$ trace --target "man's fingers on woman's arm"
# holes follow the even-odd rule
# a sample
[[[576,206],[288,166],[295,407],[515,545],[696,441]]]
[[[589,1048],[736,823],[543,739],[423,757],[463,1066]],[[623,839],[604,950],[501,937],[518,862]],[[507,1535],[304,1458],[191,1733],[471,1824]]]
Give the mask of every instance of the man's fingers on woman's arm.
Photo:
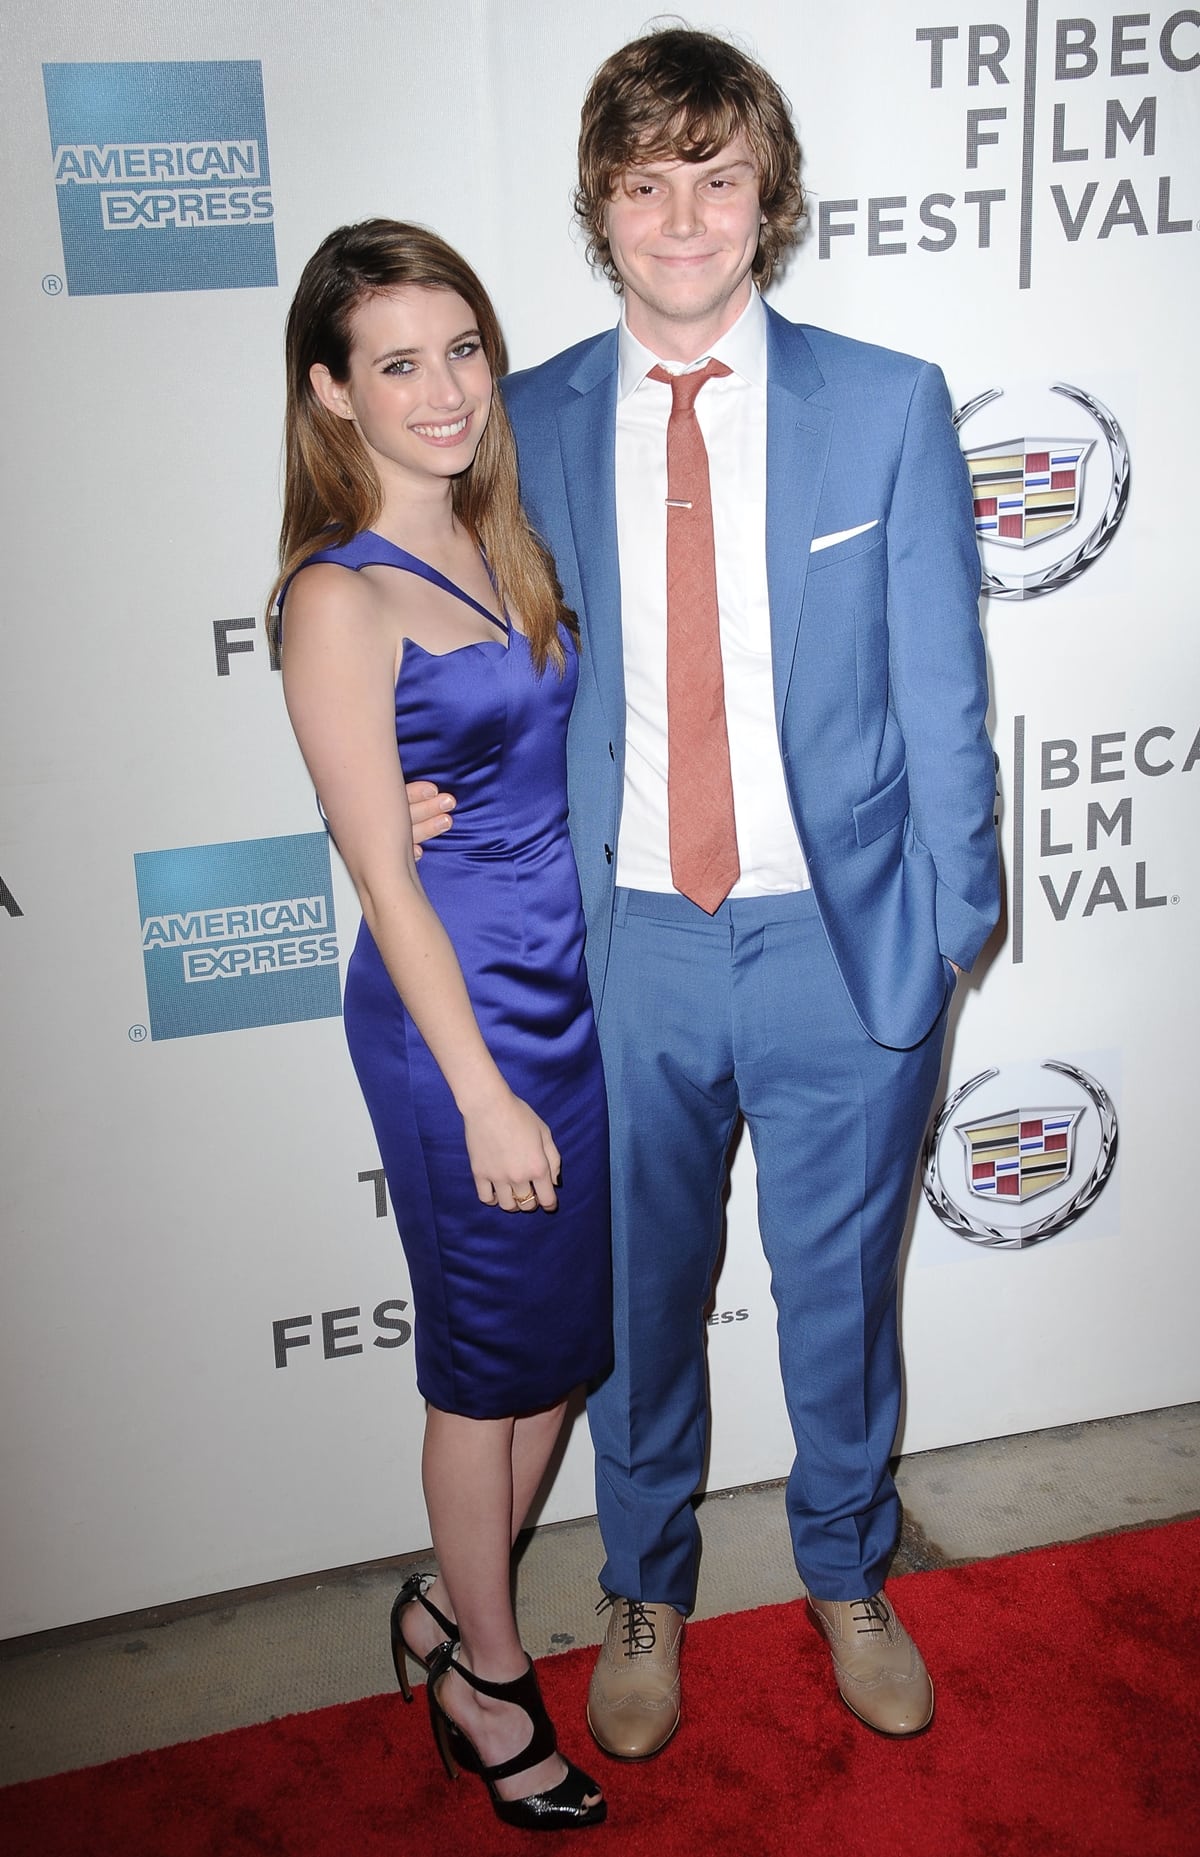
[[[455,804],[454,796],[440,791],[433,782],[425,781],[414,781],[406,784],[406,795],[408,799],[412,826],[414,849],[418,851],[422,844],[448,830],[452,822],[451,815]]]

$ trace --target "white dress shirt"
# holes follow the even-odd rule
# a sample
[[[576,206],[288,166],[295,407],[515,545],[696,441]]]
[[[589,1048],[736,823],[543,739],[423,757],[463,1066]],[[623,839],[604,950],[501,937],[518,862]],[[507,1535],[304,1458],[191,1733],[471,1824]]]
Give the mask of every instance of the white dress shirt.
[[[616,431],[616,501],[627,722],[625,773],[616,878],[620,886],[658,892],[672,891],[667,809],[666,598],[667,473],[666,436],[672,396],[669,384],[646,378],[655,365],[671,373],[692,371],[714,357],[733,371],[706,383],[694,402],[709,461],[722,664],[740,873],[731,897],[771,895],[809,887],[808,874],[787,796],[775,722],[766,559],[767,316],[757,289],[736,324],[689,367],[659,360],[629,330],[623,315],[618,329],[619,367]]]

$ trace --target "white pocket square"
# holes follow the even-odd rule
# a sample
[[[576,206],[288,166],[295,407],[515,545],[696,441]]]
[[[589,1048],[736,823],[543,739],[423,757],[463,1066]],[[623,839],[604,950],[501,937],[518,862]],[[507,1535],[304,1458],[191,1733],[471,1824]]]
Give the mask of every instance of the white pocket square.
[[[816,537],[811,544],[810,552],[817,552],[864,533],[877,525],[879,519],[877,518],[853,527]]]

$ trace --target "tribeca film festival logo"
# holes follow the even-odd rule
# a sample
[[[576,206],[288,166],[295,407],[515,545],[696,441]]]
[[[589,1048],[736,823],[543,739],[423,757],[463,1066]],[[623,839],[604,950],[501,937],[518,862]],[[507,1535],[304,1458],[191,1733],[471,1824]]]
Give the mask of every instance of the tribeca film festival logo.
[[[864,199],[822,199],[817,210],[818,254],[822,260],[862,248],[870,258],[950,251],[961,238],[965,247],[1016,251],[1018,288],[1031,287],[1035,233],[1068,245],[1117,238],[1126,251],[1145,239],[1190,232],[1198,223],[1182,206],[1167,163],[1189,149],[1195,128],[1178,80],[1200,69],[1200,9],[1053,17],[1034,0],[1025,0],[1022,27],[1012,31],[1001,23],[919,25],[910,43],[929,91],[961,95],[964,110],[955,147],[947,148],[945,186],[917,200],[902,192],[885,191]]]
[[[1115,416],[1096,396],[1075,385],[1058,381],[1045,392],[1034,389],[1003,390],[993,387],[971,398],[954,416],[958,430],[989,406],[996,409],[985,423],[998,430],[996,439],[965,450],[973,491],[976,528],[981,544],[984,592],[994,598],[1026,600],[1049,594],[1070,583],[1095,563],[1114,540],[1129,503],[1131,474],[1128,442]],[[1066,401],[1090,421],[1107,449],[1100,454],[1098,438],[1082,430],[1066,436],[1050,436],[1063,412],[1048,395]]]
[[[256,61],[45,64],[43,70],[66,279],[70,295],[84,295],[275,286],[277,275],[261,64]]]
[[[1028,915],[1055,926],[1132,916],[1135,920],[1180,903],[1180,894],[1170,884],[1170,872],[1139,852],[1147,807],[1161,845],[1162,806],[1179,807],[1175,780],[1200,770],[1200,729],[1193,723],[1181,730],[1167,722],[1098,731],[1088,736],[1049,735],[1030,741],[1026,715],[1014,717],[1012,789],[1013,842],[1009,888],[1010,941],[1014,965],[1023,962]]]
[[[1076,1065],[1053,1059],[1040,1063],[988,1069],[974,1076],[950,1096],[929,1132],[924,1149],[922,1178],[924,1193],[937,1216],[951,1231],[984,1247],[1021,1250],[1057,1234],[1080,1219],[1098,1199],[1112,1173],[1118,1146],[1118,1122],[1110,1094],[1093,1075]]]
[[[135,854],[135,865],[151,1035],[155,1040],[336,1016],[342,1010],[328,837],[316,833]]]

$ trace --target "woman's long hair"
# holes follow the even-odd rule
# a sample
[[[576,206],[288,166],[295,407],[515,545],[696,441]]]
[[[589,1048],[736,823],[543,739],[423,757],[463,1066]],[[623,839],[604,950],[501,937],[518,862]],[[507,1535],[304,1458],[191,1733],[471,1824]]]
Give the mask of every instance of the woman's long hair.
[[[383,502],[382,486],[355,424],[330,413],[317,398],[310,380],[311,367],[321,362],[338,383],[349,379],[352,319],[358,306],[373,295],[406,286],[451,290],[469,305],[493,380],[503,372],[503,341],[492,304],[475,273],[453,249],[426,228],[383,218],[339,228],[326,238],[303,270],[286,324],[287,391],[284,504],[279,549],[280,571],[267,605],[272,610],[286,581],[316,550],[345,543],[378,520]],[[528,524],[520,505],[515,442],[498,392],[472,464],[452,481],[453,514],[485,551],[501,602],[518,612],[538,671],[551,661],[561,673],[565,661],[559,622],[577,635],[574,618],[565,605],[550,555]],[[278,617],[267,619],[277,644]]]

